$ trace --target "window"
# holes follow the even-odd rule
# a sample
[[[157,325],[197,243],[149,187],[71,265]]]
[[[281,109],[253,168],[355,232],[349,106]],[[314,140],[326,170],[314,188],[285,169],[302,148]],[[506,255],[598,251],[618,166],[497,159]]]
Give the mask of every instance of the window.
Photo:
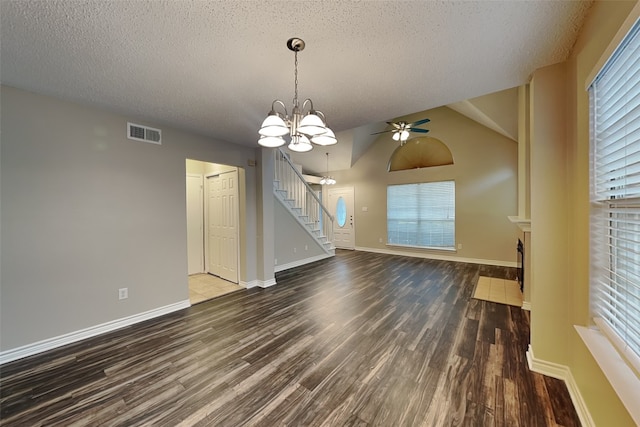
[[[455,249],[455,181],[444,181],[442,182],[422,183],[398,185],[390,185],[387,189],[387,243],[394,245],[446,249]]]
[[[336,206],[336,219],[339,227],[342,228],[345,226],[346,222],[347,212],[346,203],[343,197],[341,196],[340,196],[337,201]]]
[[[612,56],[589,88],[591,122],[591,305],[594,321],[618,348],[629,362],[640,372],[640,38],[639,34],[640,26],[638,21]]]

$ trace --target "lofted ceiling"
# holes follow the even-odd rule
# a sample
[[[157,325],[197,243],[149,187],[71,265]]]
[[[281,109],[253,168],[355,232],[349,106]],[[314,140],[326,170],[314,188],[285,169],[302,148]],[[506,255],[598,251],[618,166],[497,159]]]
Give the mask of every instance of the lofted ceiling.
[[[306,49],[299,54],[299,98],[312,98],[316,109],[323,111],[341,142],[331,148],[330,170],[347,169],[372,140],[369,134],[385,128],[384,121],[447,104],[456,103],[524,84],[535,69],[566,59],[591,1],[342,1],[67,0],[0,1],[0,79],[3,84],[103,108],[162,125],[169,125],[229,142],[257,147],[257,131],[273,100],[279,98],[290,108],[293,91],[293,54],[286,47],[286,40],[296,35],[306,41]],[[325,149],[318,147],[304,159],[306,171],[322,173],[326,168]]]

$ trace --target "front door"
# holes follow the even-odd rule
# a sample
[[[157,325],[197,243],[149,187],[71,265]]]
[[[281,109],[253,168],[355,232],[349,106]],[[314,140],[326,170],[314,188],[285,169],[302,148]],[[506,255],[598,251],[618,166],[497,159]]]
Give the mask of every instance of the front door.
[[[334,218],[333,232],[334,246],[338,248],[355,250],[354,210],[354,187],[343,187],[341,188],[330,188],[328,191],[328,206]]]

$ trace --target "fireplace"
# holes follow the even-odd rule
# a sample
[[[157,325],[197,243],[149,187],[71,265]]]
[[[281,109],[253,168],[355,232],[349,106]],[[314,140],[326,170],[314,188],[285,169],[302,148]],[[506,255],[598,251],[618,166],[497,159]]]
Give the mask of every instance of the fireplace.
[[[520,286],[520,290],[523,291],[524,289],[524,282],[525,254],[523,242],[518,238],[517,247],[517,280]]]

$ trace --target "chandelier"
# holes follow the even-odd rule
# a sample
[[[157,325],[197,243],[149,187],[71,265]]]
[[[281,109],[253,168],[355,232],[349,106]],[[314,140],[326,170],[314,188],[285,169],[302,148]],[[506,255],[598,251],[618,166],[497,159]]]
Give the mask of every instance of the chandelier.
[[[334,179],[330,176],[328,174],[329,169],[328,162],[329,153],[328,152],[326,153],[327,159],[327,172],[326,176],[323,176],[320,182],[321,185],[331,185],[336,184],[336,180]]]
[[[298,99],[298,63],[297,54],[305,48],[305,42],[299,38],[292,38],[287,41],[287,47],[294,52],[295,62],[295,71],[293,107],[290,116],[283,101],[275,99],[272,103],[271,109],[258,132],[261,136],[258,141],[259,145],[272,148],[279,147],[285,144],[284,136],[289,134],[290,138],[288,149],[297,152],[307,152],[313,148],[312,143],[323,146],[335,144],[337,140],[334,133],[326,124],[326,119],[323,113],[314,109],[312,99],[306,99],[300,107]],[[276,106],[281,106],[284,112],[276,112]]]

